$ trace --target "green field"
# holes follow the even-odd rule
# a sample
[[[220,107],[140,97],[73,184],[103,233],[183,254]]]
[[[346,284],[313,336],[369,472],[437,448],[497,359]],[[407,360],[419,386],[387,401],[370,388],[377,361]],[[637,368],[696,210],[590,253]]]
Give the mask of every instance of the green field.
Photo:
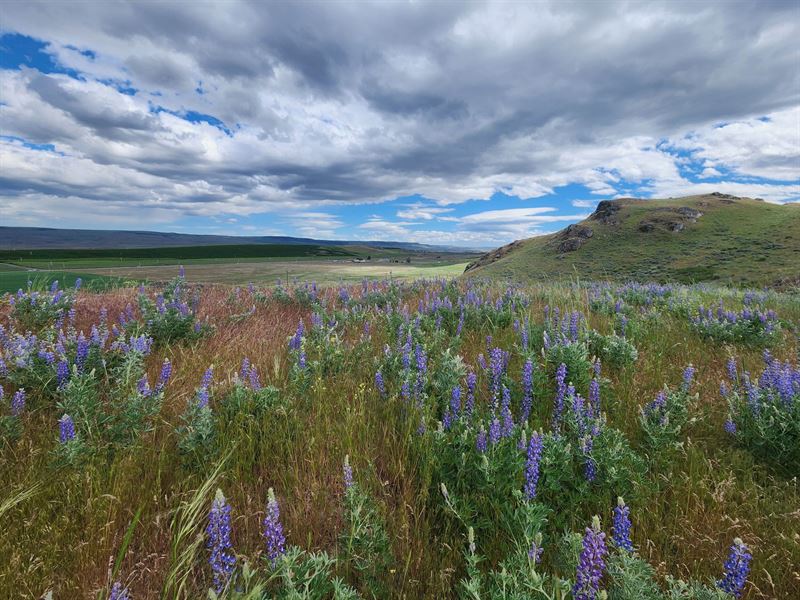
[[[15,292],[19,289],[26,289],[30,280],[36,288],[46,288],[54,281],[58,281],[61,287],[74,287],[76,280],[81,277],[84,286],[93,290],[102,290],[125,285],[127,280],[120,277],[116,277],[99,274],[58,271],[32,271],[16,268],[11,268],[6,265],[0,264],[0,294],[7,292]]]
[[[331,246],[279,244],[248,245],[195,246],[179,247],[113,249],[53,249],[6,251],[0,251],[0,261],[13,265],[43,269],[61,269],[124,266],[143,266],[148,265],[190,263],[197,261],[228,262],[232,261],[253,260],[297,259],[361,256],[360,247],[352,250]]]

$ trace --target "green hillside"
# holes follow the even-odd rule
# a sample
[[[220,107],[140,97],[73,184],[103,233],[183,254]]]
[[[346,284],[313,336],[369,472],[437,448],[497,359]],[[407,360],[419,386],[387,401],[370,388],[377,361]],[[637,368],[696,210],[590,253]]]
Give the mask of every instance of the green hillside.
[[[720,281],[750,285],[792,286],[800,284],[800,205],[776,205],[757,200],[714,193],[706,195],[658,200],[621,199],[601,202],[590,217],[557,233],[518,241],[488,253],[467,267],[466,275],[531,280],[567,276],[596,279],[628,279],[688,282],[703,281]]]

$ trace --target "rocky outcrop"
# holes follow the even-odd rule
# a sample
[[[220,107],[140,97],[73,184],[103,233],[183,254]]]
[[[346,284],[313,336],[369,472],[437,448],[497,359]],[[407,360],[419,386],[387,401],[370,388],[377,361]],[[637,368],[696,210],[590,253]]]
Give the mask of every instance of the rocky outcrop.
[[[604,200],[599,203],[594,212],[588,219],[599,221],[604,224],[609,225],[616,225],[619,223],[618,214],[621,209],[621,205],[617,202],[610,200]]]
[[[672,207],[660,207],[651,211],[652,215],[642,220],[638,226],[639,232],[648,233],[658,230],[664,230],[674,232],[680,232],[684,230],[687,224],[696,222],[704,213],[691,207],[684,206],[676,208]]]
[[[489,252],[485,254],[476,260],[468,264],[465,268],[465,273],[474,269],[480,267],[493,263],[502,258],[522,245],[521,241],[518,240]]]
[[[593,236],[594,232],[590,227],[577,224],[572,224],[554,236],[550,245],[555,245],[559,253],[572,252],[580,248]]]
[[[702,216],[702,212],[696,209],[689,207],[681,207],[676,210],[680,214],[695,223],[697,219]]]
[[[714,192],[707,195],[719,199],[734,201],[740,199],[740,197],[734,195],[717,192]]]

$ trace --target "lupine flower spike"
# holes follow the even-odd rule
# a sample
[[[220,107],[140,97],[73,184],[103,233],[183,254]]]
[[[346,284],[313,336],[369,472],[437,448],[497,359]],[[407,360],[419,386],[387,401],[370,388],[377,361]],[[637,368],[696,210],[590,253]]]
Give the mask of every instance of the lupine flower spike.
[[[353,485],[353,473],[352,468],[349,462],[349,455],[346,455],[344,460],[343,469],[343,477],[345,488],[348,491]]]
[[[60,442],[64,444],[74,439],[75,437],[75,427],[73,419],[68,414],[64,414],[59,421],[59,432]]]
[[[280,518],[280,512],[273,488],[269,488],[268,493],[268,499],[265,518],[263,523],[264,527],[263,535],[265,539],[267,557],[274,567],[279,557],[285,554],[285,544],[286,540],[283,532],[283,528]]]
[[[127,588],[124,588],[121,583],[115,582],[112,587],[109,595],[108,600],[130,600],[130,596]]]
[[[11,405],[12,414],[15,416],[19,416],[24,410],[26,405],[26,393],[24,388],[19,388],[12,398]]]
[[[230,506],[227,502],[221,490],[218,489],[209,514],[209,521],[206,531],[208,538],[207,546],[211,553],[209,561],[213,572],[214,588],[219,595],[227,586],[236,564],[236,558],[232,552],[231,536]]]
[[[592,527],[586,529],[576,575],[576,581],[572,591],[575,600],[597,600],[599,591],[600,583],[605,567],[604,557],[607,553],[605,541],[605,534],[601,530],[599,516],[594,516],[592,522]]]
[[[526,480],[525,487],[525,494],[528,499],[532,500],[536,497],[540,466],[540,461],[543,448],[543,438],[541,433],[534,432],[531,436],[528,446],[525,475]]]
[[[533,541],[528,551],[528,557],[534,564],[538,564],[540,562],[543,551],[542,542],[542,533],[536,533]]]
[[[749,552],[747,547],[740,538],[736,538],[731,546],[729,556],[727,560],[724,564],[724,571],[723,578],[717,582],[717,586],[725,592],[732,595],[737,598],[741,597],[750,569],[750,563],[752,556]]]
[[[614,510],[614,514],[612,532],[612,538],[617,547],[630,552],[634,552],[634,547],[630,538],[631,523],[629,515],[630,513],[630,507],[626,506],[622,497],[618,497],[617,505]]]

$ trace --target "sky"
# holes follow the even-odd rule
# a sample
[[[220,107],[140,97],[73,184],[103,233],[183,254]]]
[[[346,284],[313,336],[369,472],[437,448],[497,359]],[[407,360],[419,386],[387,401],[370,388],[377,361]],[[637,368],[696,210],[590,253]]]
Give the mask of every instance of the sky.
[[[169,231],[229,235],[287,235],[328,239],[395,240],[470,247],[490,247],[554,231],[588,216],[600,200],[621,197],[659,198],[717,191],[779,202],[800,201],[800,3],[794,1],[457,3],[412,1],[404,2],[38,2],[4,2],[0,14],[0,223],[5,225]]]

